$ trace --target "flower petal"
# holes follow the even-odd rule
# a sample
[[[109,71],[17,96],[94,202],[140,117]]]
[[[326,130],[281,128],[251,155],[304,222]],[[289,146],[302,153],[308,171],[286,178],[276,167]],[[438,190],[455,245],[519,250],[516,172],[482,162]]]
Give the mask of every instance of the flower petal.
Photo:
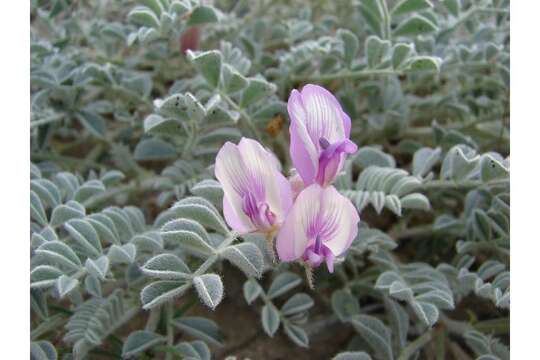
[[[303,256],[304,252],[312,239],[308,238],[308,234],[317,220],[321,204],[320,200],[322,188],[317,184],[313,184],[302,191],[298,196],[287,216],[278,234],[276,242],[276,247],[279,258],[283,261],[293,261]]]
[[[248,191],[250,186],[248,177],[245,170],[245,165],[237,146],[230,142],[226,142],[222,147],[217,154],[215,166],[215,176],[222,185],[224,193],[224,197],[223,202],[225,219],[230,226],[237,231],[242,232],[247,229],[252,229],[253,225],[250,219],[244,213],[242,209],[242,196]]]
[[[313,183],[318,169],[318,152],[317,145],[314,144],[306,128],[307,114],[302,102],[300,93],[294,88],[289,98],[287,107],[291,121],[289,129],[290,135],[290,155],[293,163],[306,185]]]
[[[319,235],[322,239],[324,245],[332,252],[334,256],[339,256],[346,251],[356,236],[358,231],[359,216],[354,206],[349,199],[340,194],[332,185],[324,189],[322,197],[321,211],[319,215],[319,220],[322,226]]]
[[[223,211],[225,220],[229,226],[240,234],[246,234],[257,230],[247,215],[242,211],[241,206],[232,206],[227,196],[224,196],[223,201]]]
[[[321,150],[319,143],[320,138],[325,138],[328,142],[332,143],[340,141],[346,138],[347,132],[350,132],[350,117],[343,118],[344,113],[337,99],[326,89],[317,85],[309,84],[304,86],[301,92],[301,97],[303,106],[307,114],[305,125],[313,143],[317,144],[318,150]]]
[[[271,211],[279,218],[283,219],[287,210],[291,202],[291,195],[289,186],[286,188],[282,186],[288,180],[280,173],[277,160],[274,155],[265,149],[257,141],[246,138],[242,138],[239,143],[238,147],[250,179],[250,185],[254,195],[258,196],[258,200],[264,200],[269,206]]]

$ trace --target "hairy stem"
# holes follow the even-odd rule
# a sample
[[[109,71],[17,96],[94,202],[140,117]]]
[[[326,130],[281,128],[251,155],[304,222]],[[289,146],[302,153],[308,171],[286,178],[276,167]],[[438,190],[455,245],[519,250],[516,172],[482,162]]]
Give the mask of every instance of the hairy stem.
[[[433,334],[433,330],[429,330],[429,331],[425,333],[412,342],[403,349],[399,355],[398,360],[407,360],[412,357],[415,353],[421,349],[428,343],[432,340]]]

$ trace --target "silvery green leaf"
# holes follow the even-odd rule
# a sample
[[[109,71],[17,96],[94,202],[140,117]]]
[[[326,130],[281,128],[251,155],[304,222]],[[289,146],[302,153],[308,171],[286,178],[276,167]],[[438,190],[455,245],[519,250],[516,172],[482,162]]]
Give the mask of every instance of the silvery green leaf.
[[[118,245],[114,244],[110,247],[107,255],[110,260],[114,263],[120,263],[129,264],[135,261],[137,250],[136,246],[132,243],[128,243],[123,245]]]
[[[397,43],[393,48],[392,55],[392,65],[394,69],[402,69],[403,65],[407,63],[407,61],[411,55],[415,53],[414,44]]]
[[[371,29],[378,35],[382,35],[383,10],[381,3],[382,0],[366,0],[359,4],[360,6],[360,12],[362,16]]]
[[[366,39],[365,46],[365,51],[369,68],[375,68],[382,63],[383,59],[387,56],[391,46],[390,42],[386,40],[382,40],[375,36],[371,36]]]
[[[134,234],[133,226],[132,226],[130,217],[124,210],[117,207],[112,206],[108,207],[102,211],[102,214],[107,216],[113,222],[116,229],[119,235],[120,240],[125,241],[129,240]]]
[[[76,219],[84,217],[86,212],[85,207],[76,201],[70,200],[65,204],[61,204],[54,208],[51,217],[50,225],[54,227],[61,225],[73,219]]]
[[[32,270],[30,274],[31,285],[30,283],[31,288],[45,288],[54,285],[57,279],[58,278],[63,275],[63,272],[55,267],[47,265],[39,265]]]
[[[371,166],[389,167],[392,168],[396,166],[395,159],[390,155],[385,153],[381,150],[375,147],[365,146],[367,147],[363,147],[357,151],[354,157],[354,163],[364,168]]]
[[[396,299],[404,301],[410,301],[414,298],[414,293],[412,289],[402,282],[396,281],[389,286],[388,291],[389,295]]]
[[[433,326],[437,322],[439,315],[439,311],[436,306],[431,303],[428,303],[420,301],[411,301],[411,306],[418,318],[428,326]]]
[[[451,294],[447,292],[439,290],[433,290],[426,292],[416,296],[416,300],[433,304],[441,309],[448,310],[453,310],[455,305],[454,304],[454,300]]]
[[[184,119],[186,115],[185,116],[185,111],[187,110],[185,102],[185,96],[180,93],[176,93],[169,96],[164,99],[158,99],[154,100],[154,106],[159,114],[160,115],[166,118],[171,117],[177,119]],[[157,122],[156,120],[149,122],[152,123]],[[146,124],[145,127],[146,130]]]
[[[190,190],[193,194],[197,196],[202,197],[210,201],[216,206],[221,207],[223,202],[223,191],[222,187],[220,183],[214,180],[210,179],[206,179],[193,186]]]
[[[438,27],[431,21],[425,17],[418,14],[416,14],[400,23],[393,31],[393,36],[414,36],[431,33],[438,30]]]
[[[243,286],[243,291],[244,297],[247,303],[250,304],[261,294],[262,290],[261,286],[253,279],[247,279]]]
[[[434,5],[428,0],[401,0],[395,4],[391,11],[391,16],[397,16],[410,13],[419,11],[431,8]]]
[[[423,147],[414,153],[412,168],[412,175],[419,177],[423,177],[437,164],[440,159],[441,151],[442,151],[440,147],[434,149],[427,147]]]
[[[223,284],[219,275],[213,274],[202,274],[204,275],[197,276],[193,278],[193,283],[202,302],[213,310],[221,301],[223,297]]]
[[[464,181],[471,177],[475,174],[477,166],[479,163],[479,157],[474,149],[464,145],[456,145],[450,149],[444,158],[441,167],[441,179],[454,179],[458,181]]]
[[[345,63],[350,67],[357,54],[359,47],[359,41],[358,37],[354,33],[349,30],[345,29],[338,29],[337,34],[336,32],[337,37],[343,41],[344,59]]]
[[[215,251],[209,239],[208,234],[204,228],[197,222],[190,219],[178,219],[170,221],[163,226],[160,232],[160,234],[164,241],[175,244],[193,253],[208,256],[214,253]]]
[[[49,313],[48,309],[47,298],[44,291],[37,288],[32,288],[31,286],[30,293],[30,302],[31,308],[38,317],[42,320],[49,318]]]
[[[165,341],[165,338],[161,336],[150,331],[142,330],[138,330],[129,334],[123,345],[122,350],[122,357],[127,358],[131,357],[152,347],[160,343]]]
[[[263,79],[259,78],[249,78],[248,86],[243,90],[241,99],[240,106],[244,108],[256,103],[264,98],[269,96],[276,91],[276,87],[274,84],[270,83]]]
[[[394,358],[393,355],[391,343],[391,335],[390,331],[383,322],[376,318],[368,315],[355,315],[350,318],[352,324],[355,329],[375,352],[383,359],[391,360]]]
[[[186,359],[199,360],[211,360],[211,354],[209,349],[207,345],[203,341],[197,340],[190,342],[182,342],[174,348]]]
[[[90,294],[95,297],[101,298],[102,297],[102,293],[101,282],[95,276],[91,275],[87,275],[85,279],[85,290]]]
[[[407,71],[421,71],[440,72],[440,67],[442,63],[442,59],[436,57],[426,56],[416,56],[410,60],[407,67]]]
[[[475,237],[481,241],[486,241],[492,238],[492,228],[491,224],[492,220],[489,217],[483,210],[479,209],[474,209],[473,211],[471,220],[470,220]]]
[[[223,341],[222,337],[219,333],[219,329],[215,322],[209,319],[204,318],[200,317],[186,317],[188,316],[173,320],[174,325],[184,332],[192,336],[200,339],[212,345],[221,346]]]
[[[55,182],[61,190],[62,194],[65,199],[73,199],[73,197],[80,185],[80,181],[74,174],[67,172],[62,172],[55,175]]]
[[[31,218],[38,222],[40,225],[45,226],[47,223],[47,216],[45,212],[45,210],[41,201],[38,195],[33,191],[31,191],[30,194],[30,202]]]
[[[110,262],[107,256],[102,256],[95,261],[89,258],[86,260],[85,267],[87,269],[88,273],[102,280],[105,280],[109,267]]]
[[[482,181],[485,182],[498,179],[505,179],[509,178],[509,170],[499,161],[489,154],[484,154],[480,159],[480,176]]]
[[[187,114],[189,118],[198,122],[202,122],[206,115],[206,110],[203,104],[194,96],[190,93],[186,93],[185,97],[185,101],[187,109]]]
[[[44,243],[36,250],[36,254],[40,254],[53,262],[67,267],[73,270],[77,270],[81,268],[82,264],[79,258],[71,248],[63,242],[55,240],[56,241],[49,241]]]
[[[454,17],[458,17],[461,9],[461,0],[443,0],[442,2],[444,5],[448,10]]]
[[[239,72],[230,65],[228,64],[223,64],[222,70],[223,82],[225,91],[230,94],[233,94],[245,88],[248,84],[248,80]]]
[[[140,25],[155,28],[160,28],[160,22],[158,18],[154,12],[149,8],[145,6],[137,6],[128,13],[128,19],[134,23]]]
[[[187,265],[180,258],[173,254],[165,253],[155,256],[150,259],[142,266],[141,270],[148,276],[164,279],[184,279],[189,278],[191,272]]]
[[[142,234],[137,234],[129,241],[134,244],[140,252],[144,251],[148,251],[153,253],[161,251],[163,248],[163,242],[162,238],[158,232],[153,231]]]
[[[284,330],[288,337],[297,345],[301,347],[308,348],[309,346],[309,340],[307,335],[305,331],[299,326],[291,323],[286,323],[288,324],[284,324]]]
[[[413,193],[404,196],[400,199],[401,207],[408,209],[415,209],[420,210],[429,211],[431,208],[429,200],[425,195],[418,193]]]
[[[188,197],[181,200],[174,205],[173,206],[170,211],[177,217],[192,219],[207,227],[226,235],[230,232],[229,231],[223,219],[215,207],[206,199],[199,197]]]
[[[104,192],[106,190],[104,184],[99,180],[89,180],[84,183],[75,191],[73,199],[81,203],[93,196]]]
[[[385,204],[385,196],[384,192],[380,191],[375,191],[370,193],[369,200],[373,207],[376,211],[379,215],[380,214]]]
[[[193,64],[197,70],[205,79],[210,86],[214,88],[218,86],[220,79],[222,63],[222,56],[220,52],[216,50],[209,51],[203,52],[195,52],[188,50],[187,54],[189,59]]]
[[[264,263],[263,255],[257,246],[251,243],[242,243],[240,244],[226,247],[221,253],[221,256],[226,259],[239,268],[248,276],[252,276],[258,279],[262,274]]]
[[[278,329],[280,324],[280,315],[278,311],[272,303],[267,303],[262,309],[261,316],[261,320],[264,331],[266,332],[268,336],[272,337]]]
[[[227,141],[237,142],[241,139],[242,133],[238,129],[232,128],[218,128],[220,129],[213,130],[201,136],[199,140],[201,144],[204,143],[209,143],[222,144]],[[205,196],[202,196],[210,200],[217,206],[221,207],[222,203],[217,204],[211,199]],[[213,121],[208,116],[207,118],[208,121]],[[215,181],[213,180],[207,179],[202,181]],[[201,195],[193,193],[197,195],[201,196]]]
[[[144,132],[154,135],[171,136],[181,136],[184,132],[183,128],[181,123],[175,119],[168,118],[164,118],[159,115],[155,114],[150,114],[144,121]]]
[[[39,197],[43,204],[44,208],[53,208],[61,204],[61,196],[60,192],[58,188],[54,183],[49,180],[45,179],[35,179],[31,181],[31,190],[35,192]]]
[[[85,219],[94,229],[98,234],[101,241],[106,242],[118,244],[120,243],[119,235],[114,222],[107,216],[103,214],[99,213],[95,213],[86,217]]]
[[[36,179],[38,179],[42,177],[42,175],[41,171],[38,166],[31,162],[30,166],[30,170],[31,180]]]
[[[146,229],[146,223],[145,218],[143,213],[139,208],[132,206],[127,206],[122,209],[122,210],[128,217],[133,228],[134,232],[144,232]]]
[[[62,298],[63,298],[77,287],[79,283],[79,280],[70,277],[65,275],[62,275],[57,279],[56,284],[56,288],[61,299]]]
[[[75,114],[77,119],[84,127],[87,130],[94,136],[98,138],[103,139],[105,135],[106,129],[106,123],[104,118],[100,115],[98,113],[84,110],[81,110]]]
[[[349,321],[352,316],[360,313],[360,309],[358,301],[349,291],[343,290],[337,290],[333,292],[331,299],[332,308],[334,312],[340,320],[340,321],[345,322]]]
[[[138,2],[143,4],[147,6],[149,8],[158,16],[164,11],[164,6],[160,0],[139,0]]]
[[[297,293],[287,300],[281,308],[280,312],[285,316],[289,316],[294,315],[298,313],[304,312],[311,308],[314,304],[313,299],[308,295],[304,293]]]
[[[174,146],[160,139],[156,138],[151,138],[149,139],[145,139],[139,142],[135,148],[133,156],[135,159],[140,161],[142,160],[146,161],[153,160],[163,160],[172,159],[177,156],[176,150]]]
[[[333,357],[332,360],[372,360],[372,359],[368,353],[361,351],[348,351],[346,352],[342,352]]]
[[[149,309],[171,300],[176,297],[181,295],[187,291],[191,286],[191,284],[180,281],[163,280],[150,283],[142,289],[140,295],[143,306],[143,309]]]
[[[404,207],[401,200],[395,195],[386,195],[384,198],[384,207],[385,207],[391,210],[392,212],[398,216],[401,216],[401,210],[402,206]]]
[[[125,179],[125,176],[121,171],[117,170],[109,170],[102,175],[100,179],[105,186],[110,186],[115,184],[119,182],[124,179]]]
[[[218,21],[218,15],[216,10],[214,7],[202,5],[195,8],[190,15],[188,22],[188,26],[192,26],[207,23],[212,23]]]
[[[102,247],[97,233],[87,220],[80,219],[73,219],[65,223],[64,227],[71,236],[84,250],[84,251],[93,256],[98,257],[102,252]]]
[[[33,341],[30,348],[31,352],[30,356],[31,360],[57,360],[57,354],[56,350],[52,344],[48,341]]]
[[[275,278],[271,284],[267,294],[270,299],[275,298],[283,294],[301,284],[302,280],[298,275],[290,272],[285,272],[280,274]]]
[[[261,108],[254,113],[252,117],[254,119],[261,120],[266,119],[264,120],[272,119],[279,115],[283,116],[283,118],[288,118],[287,105],[285,102],[279,101],[274,101],[262,106],[261,104]]]
[[[485,281],[486,280],[500,273],[500,272],[505,270],[506,266],[503,264],[497,261],[491,260],[487,260],[489,261],[484,262],[478,269],[477,273],[480,278]]]
[[[401,349],[406,346],[409,329],[409,316],[407,312],[398,302],[393,300],[390,298],[385,296],[383,299],[385,308],[389,316],[388,317],[392,331],[395,336],[393,339],[396,345],[393,349]]]

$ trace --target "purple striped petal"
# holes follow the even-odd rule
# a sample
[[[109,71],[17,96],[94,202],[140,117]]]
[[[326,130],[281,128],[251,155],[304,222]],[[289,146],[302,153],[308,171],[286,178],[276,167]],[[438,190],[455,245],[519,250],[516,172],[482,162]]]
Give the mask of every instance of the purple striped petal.
[[[224,193],[223,207],[225,219],[230,227],[242,234],[254,231],[271,231],[284,220],[285,215],[292,204],[292,196],[290,186],[287,180],[279,171],[279,164],[274,155],[262,147],[259,143],[252,139],[242,138],[238,146],[228,142],[220,149],[216,158],[215,171],[215,176],[222,185]]]
[[[343,254],[348,248],[357,234],[359,217],[357,212],[350,200],[339,194],[333,186],[323,188],[317,184],[313,184],[302,191],[297,198],[278,234],[276,244],[278,256],[283,261],[293,261],[301,258],[315,268],[325,261],[330,272],[333,272],[333,264],[334,258]]]
[[[328,91],[322,87],[316,85],[308,84],[299,92],[293,89],[288,101],[288,110],[291,121],[290,128],[291,143],[290,152],[293,163],[306,185],[310,185],[315,182],[325,186],[329,185],[335,178],[341,169],[344,158],[343,154],[356,152],[356,145],[349,140],[351,125],[351,121],[349,117],[342,109],[336,98]],[[332,152],[325,151],[330,148]]]

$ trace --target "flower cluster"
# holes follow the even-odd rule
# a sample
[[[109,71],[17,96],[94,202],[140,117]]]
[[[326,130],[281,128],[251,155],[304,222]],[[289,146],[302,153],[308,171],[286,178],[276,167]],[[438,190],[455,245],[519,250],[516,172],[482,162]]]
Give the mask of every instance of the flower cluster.
[[[301,91],[293,90],[288,101],[288,109],[290,120],[290,154],[296,172],[288,180],[281,172],[281,167],[277,158],[254,139],[242,138],[238,145],[227,142],[220,150],[216,158],[215,173],[224,190],[223,206],[225,219],[230,226],[241,234],[253,232],[265,233],[271,241],[277,233],[276,250],[281,261],[292,261],[301,260],[311,267],[316,267],[325,261],[329,271],[333,272],[334,259],[344,253],[357,235],[359,216],[352,203],[331,185],[342,169],[346,154],[356,153],[357,147],[350,139],[351,120],[331,93],[319,86],[308,84]]]

